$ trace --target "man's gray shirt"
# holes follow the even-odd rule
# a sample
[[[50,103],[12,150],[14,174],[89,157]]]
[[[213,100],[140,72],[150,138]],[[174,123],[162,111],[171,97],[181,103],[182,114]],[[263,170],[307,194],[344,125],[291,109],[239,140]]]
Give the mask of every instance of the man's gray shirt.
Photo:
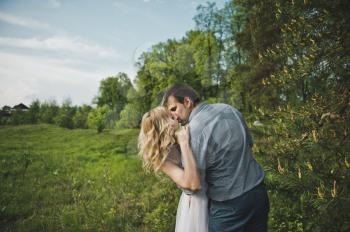
[[[241,195],[261,183],[264,178],[264,173],[261,167],[253,157],[251,148],[253,143],[248,129],[240,112],[229,105],[225,104],[211,104],[201,103],[194,108],[189,117],[189,123],[191,139],[191,146],[202,178],[207,184],[207,194],[210,199],[218,201],[222,201],[235,198]]]

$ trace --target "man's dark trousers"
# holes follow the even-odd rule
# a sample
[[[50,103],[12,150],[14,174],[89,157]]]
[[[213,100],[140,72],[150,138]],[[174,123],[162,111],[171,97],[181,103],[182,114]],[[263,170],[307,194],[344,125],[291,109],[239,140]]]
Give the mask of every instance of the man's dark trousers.
[[[210,200],[209,221],[209,231],[212,232],[267,232],[267,226],[269,207],[269,201],[268,197],[267,192],[263,183],[262,183],[240,196],[236,198],[224,201],[218,201]]]

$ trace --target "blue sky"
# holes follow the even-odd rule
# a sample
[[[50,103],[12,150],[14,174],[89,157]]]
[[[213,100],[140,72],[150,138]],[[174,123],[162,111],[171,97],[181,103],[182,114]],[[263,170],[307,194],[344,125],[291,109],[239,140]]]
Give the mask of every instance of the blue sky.
[[[93,97],[97,95],[99,83],[102,79],[125,71],[133,81],[137,70],[134,64],[142,51],[146,51],[152,45],[170,38],[179,39],[184,36],[185,32],[195,27],[193,18],[196,13],[196,7],[200,4],[205,4],[207,0],[197,0],[191,1],[179,0],[55,0],[0,0],[0,106],[7,105],[12,106],[21,102],[28,104],[35,99],[44,100],[55,99],[60,104],[62,100],[69,97],[74,104],[90,104]],[[215,1],[219,7],[223,5],[225,0]]]

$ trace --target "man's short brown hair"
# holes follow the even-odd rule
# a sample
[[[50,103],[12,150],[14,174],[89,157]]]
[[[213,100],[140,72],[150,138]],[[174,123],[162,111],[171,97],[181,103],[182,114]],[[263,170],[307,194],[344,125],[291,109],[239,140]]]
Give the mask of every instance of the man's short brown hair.
[[[180,103],[184,104],[184,98],[187,97],[188,97],[193,101],[194,105],[196,105],[200,102],[200,98],[195,90],[191,87],[187,85],[180,84],[176,84],[171,87],[164,93],[161,105],[166,106],[169,97],[172,96]]]

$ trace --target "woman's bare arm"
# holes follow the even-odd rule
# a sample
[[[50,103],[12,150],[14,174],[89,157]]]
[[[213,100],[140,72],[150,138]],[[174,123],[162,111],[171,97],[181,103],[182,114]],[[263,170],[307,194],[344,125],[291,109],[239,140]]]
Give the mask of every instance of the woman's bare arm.
[[[178,142],[180,146],[181,151],[183,160],[183,169],[173,163],[169,161],[165,161],[161,168],[161,170],[173,180],[176,184],[182,188],[187,189],[193,191],[197,191],[201,188],[199,172],[198,173],[196,162],[193,155],[189,142],[189,131],[188,127],[184,127],[176,134]]]

